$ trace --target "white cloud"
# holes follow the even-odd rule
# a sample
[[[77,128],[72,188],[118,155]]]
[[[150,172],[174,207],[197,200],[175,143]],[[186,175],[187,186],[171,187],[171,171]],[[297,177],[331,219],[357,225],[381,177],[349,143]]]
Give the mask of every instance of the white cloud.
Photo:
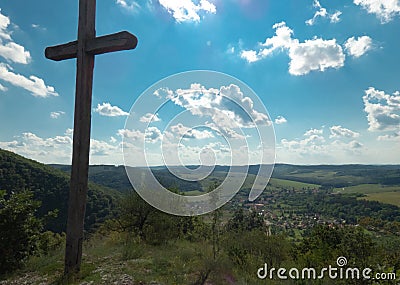
[[[359,137],[359,133],[352,131],[346,128],[341,127],[340,125],[336,125],[331,127],[330,130],[331,133],[330,138],[338,138],[342,137],[353,138]]]
[[[11,23],[9,18],[1,13],[1,8],[0,10],[0,38],[2,39],[9,40],[10,42],[11,38],[11,32],[7,31],[7,29],[10,24]]]
[[[395,16],[400,14],[400,4],[398,0],[353,0],[354,4],[361,6],[363,9],[367,10],[367,12],[371,14],[375,14],[381,21],[382,24],[386,23],[391,21]]]
[[[339,18],[342,13],[341,11],[336,11],[336,12],[330,15],[330,22],[332,23],[336,23],[340,21],[340,18]]]
[[[366,52],[372,48],[372,39],[368,36],[362,36],[355,39],[355,37],[352,37],[347,40],[344,45],[346,50],[349,55],[356,57],[356,58],[361,56],[366,53]]]
[[[26,51],[24,47],[12,41],[11,32],[12,31],[8,31],[8,27],[11,22],[9,18],[1,13],[0,9],[0,56],[4,58],[8,61],[17,63],[26,64],[30,62],[31,58],[29,51]]]
[[[70,136],[72,137],[73,133],[73,129],[72,128],[68,128],[65,132],[65,135]]]
[[[385,92],[377,90],[373,87],[368,88],[370,89],[365,90],[365,94],[363,97],[364,104],[365,106],[364,110],[367,114],[367,117],[370,131],[381,131],[392,130],[396,131],[400,129],[400,92],[394,92],[393,95],[385,94]]]
[[[130,143],[135,145],[140,144],[145,142],[150,143],[155,143],[162,140],[163,139],[163,135],[160,130],[156,127],[151,126],[145,129],[144,133],[139,130],[120,129],[117,133],[120,136],[124,139],[125,143],[129,144]]]
[[[60,116],[65,114],[65,112],[61,111],[54,111],[56,112],[51,112],[50,115],[51,118],[54,119],[58,119]]]
[[[144,123],[157,122],[158,122],[162,120],[158,117],[158,114],[154,114],[148,113],[146,114],[139,119],[139,121]]]
[[[362,148],[364,145],[363,144],[359,142],[354,140],[353,142],[352,140],[349,144],[349,145],[351,149],[355,149]]]
[[[272,38],[267,38],[258,51],[254,50],[242,50],[240,54],[241,57],[251,63],[262,59],[270,55],[275,51],[287,50],[290,58],[289,69],[289,73],[293,75],[304,75],[315,70],[324,71],[328,68],[341,68],[344,64],[345,56],[342,48],[336,41],[336,39],[326,40],[318,38],[301,42],[298,39],[292,38],[293,34],[293,30],[287,27],[285,22],[274,24],[275,34]]]
[[[98,113],[103,116],[113,117],[120,116],[128,116],[129,114],[121,109],[117,106],[113,106],[109,103],[101,103],[103,104],[98,104],[96,109],[94,111]]]
[[[306,131],[304,135],[305,136],[318,135],[322,135],[323,133],[323,129],[311,129],[307,131]]]
[[[324,136],[322,129],[311,129],[305,133],[303,139],[295,139],[289,140],[283,138],[277,146],[277,161],[281,162],[285,162],[306,164],[337,163],[341,164],[346,163],[353,163],[361,161],[366,150],[365,146],[360,142],[353,139],[358,136],[358,134],[347,129],[337,126],[332,126],[330,129],[332,134],[328,137]]]
[[[31,25],[32,27],[33,28],[37,30],[46,31],[47,29],[46,28],[41,26],[42,25],[37,24],[33,24]]]
[[[91,139],[90,142],[90,155],[93,156],[110,156],[114,153],[119,150],[118,146],[112,145],[104,141],[93,139]]]
[[[15,73],[10,65],[4,63],[0,63],[0,79],[18,87],[21,87],[31,92],[35,96],[40,97],[59,96],[52,86],[46,86],[43,79],[37,77],[32,75],[28,78],[27,78],[22,75]],[[24,47],[14,42],[11,36],[12,32],[8,28],[11,23],[10,18],[2,14],[0,8],[0,56],[7,60],[10,63],[28,64],[31,60],[31,56],[28,50],[27,52]]]
[[[17,63],[26,64],[30,62],[31,58],[29,51],[26,51],[24,47],[20,45],[13,42],[3,43],[0,40],[0,56],[1,56],[7,60],[13,62]]]
[[[199,84],[191,84],[190,89],[179,89],[167,96],[173,103],[190,111],[193,115],[201,117],[210,117],[215,125],[219,127],[235,129],[233,128],[246,127],[251,128],[257,125],[270,125],[271,122],[267,114],[257,111],[251,98],[245,96],[237,85],[232,84],[228,86],[222,86],[218,89],[213,88],[207,89]]]
[[[38,160],[45,163],[70,163],[70,159],[72,142],[72,138],[67,135],[58,136],[47,138],[42,138],[30,132],[25,132],[20,136],[14,137],[14,141],[4,142],[0,142],[0,148],[6,149],[27,157]]]
[[[200,22],[200,14],[208,13],[215,14],[216,12],[216,6],[212,3],[206,0],[201,0],[199,4],[196,5],[192,0],[159,0],[160,5],[162,6],[174,17],[177,22]]]
[[[5,92],[9,89],[1,84],[0,85],[0,91]]]
[[[378,136],[377,140],[380,141],[396,141],[400,142],[400,131],[395,133],[379,136]]]
[[[340,21],[340,18],[339,18],[342,13],[343,12],[337,11],[332,14],[327,12],[326,8],[323,8],[318,0],[314,0],[313,6],[316,8],[318,8],[318,11],[316,11],[313,17],[305,22],[308,25],[314,25],[317,18],[319,17],[324,18],[328,17],[329,18],[331,23],[336,23]]]
[[[254,50],[243,50],[240,55],[241,57],[242,58],[246,60],[247,62],[252,63],[257,61],[261,59],[261,56],[257,54],[258,53]]]
[[[272,28],[275,29],[275,34],[273,37],[269,38],[268,37],[262,45],[262,46],[267,48],[265,48],[260,50],[260,55],[263,57],[270,55],[272,52],[278,49],[289,48],[289,49],[293,46],[298,44],[298,40],[292,38],[293,32],[293,30],[287,27],[285,22],[279,22],[281,23],[274,24]]]
[[[116,4],[118,5],[124,9],[131,12],[138,11],[136,10],[140,9],[140,6],[136,1],[132,0],[116,0]]]
[[[173,91],[167,88],[163,88],[165,87],[161,88],[160,88],[156,90],[153,94],[155,97],[160,98],[168,98],[166,97],[171,96],[173,95]]]
[[[53,163],[70,164],[72,156],[72,129],[67,129],[64,134],[51,137],[41,137],[36,134],[29,132],[22,133],[20,136],[16,136],[13,140],[9,141],[0,142],[0,148],[14,152],[29,158],[34,159],[43,163]],[[90,155],[90,164],[123,164],[122,150],[117,140],[108,142],[91,138]]]
[[[179,124],[172,126],[171,125],[171,130],[174,136],[177,137],[187,139],[195,139],[199,140],[200,139],[207,139],[212,138],[214,137],[213,133],[209,130],[201,130],[194,128],[190,128],[183,125],[184,124],[179,123]]]
[[[40,97],[58,96],[58,92],[55,92],[54,87],[50,86],[46,86],[44,80],[35,76],[31,75],[29,79],[19,74],[14,73],[9,65],[3,64],[5,63],[0,63],[0,79],[10,83],[15,86],[23,88],[31,92],[33,96]]]
[[[150,143],[154,143],[158,141],[162,140],[163,135],[162,134],[160,130],[156,127],[148,127],[145,131],[145,138],[146,142]]]
[[[275,124],[282,124],[287,123],[287,119],[282,116],[278,116],[275,120]]]
[[[289,49],[293,46],[298,44],[298,40],[292,38],[293,30],[287,27],[285,22],[281,22],[273,25],[273,29],[275,29],[275,34],[272,38],[267,38],[263,44],[260,44],[262,48],[258,52],[254,50],[243,50],[240,55],[244,59],[251,63],[262,59],[270,55],[277,50]]]
[[[324,71],[328,68],[339,68],[344,66],[345,55],[344,55],[342,47],[336,43],[336,39],[329,40],[325,40],[318,38],[311,40],[307,40],[303,43],[293,46],[289,51],[289,56],[291,60],[289,66],[289,73],[293,75],[303,75],[307,74],[311,71],[317,70],[318,71]]]

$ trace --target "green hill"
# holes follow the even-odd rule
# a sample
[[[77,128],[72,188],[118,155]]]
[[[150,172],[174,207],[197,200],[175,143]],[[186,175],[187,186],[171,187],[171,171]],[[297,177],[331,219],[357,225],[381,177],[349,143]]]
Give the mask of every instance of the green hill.
[[[50,211],[58,209],[58,216],[47,220],[45,226],[47,230],[58,232],[65,231],[66,226],[67,206],[69,187],[69,177],[67,173],[57,169],[23,157],[14,153],[0,149],[0,190],[5,190],[9,193],[14,192],[18,192],[25,189],[31,190],[34,194],[35,199],[41,201],[41,206],[38,212],[39,216],[44,216]],[[115,214],[116,204],[119,193],[116,191],[106,187],[97,185],[93,183],[89,183],[88,199],[86,211],[85,226],[85,230],[90,230],[107,218]]]

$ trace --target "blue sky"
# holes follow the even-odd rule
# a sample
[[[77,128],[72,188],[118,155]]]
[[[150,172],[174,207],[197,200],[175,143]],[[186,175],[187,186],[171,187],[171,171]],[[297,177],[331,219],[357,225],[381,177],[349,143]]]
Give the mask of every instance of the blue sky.
[[[276,134],[276,161],[295,164],[400,163],[400,56],[398,52],[400,44],[400,2],[380,0],[313,1],[227,0],[136,0],[107,0],[97,2],[97,36],[127,30],[139,37],[139,44],[135,50],[96,56],[93,95],[91,164],[123,164],[121,142],[129,132],[124,127],[128,114],[136,99],[148,88],[160,80],[176,73],[194,70],[210,70],[228,74],[247,84],[261,100],[267,109]],[[0,147],[46,163],[70,163],[75,83],[75,60],[53,62],[44,58],[44,47],[76,40],[77,33],[78,1],[46,1],[0,0]],[[153,117],[151,138],[167,138],[169,134],[186,134],[186,138],[191,137],[195,140],[182,148],[182,157],[190,157],[184,163],[196,163],[199,153],[205,146],[214,150],[217,155],[223,153],[227,145],[208,128],[216,117],[203,118],[202,124],[209,124],[189,133],[185,129],[191,120],[176,122],[174,132],[164,133],[169,111],[188,108],[180,105],[176,99],[174,105],[159,113],[159,118]],[[225,85],[193,79],[193,83],[202,83],[206,89],[228,87],[229,81]],[[175,95],[178,88],[190,89],[190,83],[180,86],[168,86]],[[251,137],[251,127],[245,126],[245,136]],[[250,139],[250,148],[257,149],[258,144]],[[157,148],[153,145],[151,154],[157,154]],[[226,156],[217,162],[227,163]],[[251,96],[244,91],[242,99]],[[218,109],[223,113],[230,114],[228,110]],[[155,158],[150,164],[160,164]],[[252,159],[240,162],[258,162]],[[131,135],[139,129],[131,129]]]

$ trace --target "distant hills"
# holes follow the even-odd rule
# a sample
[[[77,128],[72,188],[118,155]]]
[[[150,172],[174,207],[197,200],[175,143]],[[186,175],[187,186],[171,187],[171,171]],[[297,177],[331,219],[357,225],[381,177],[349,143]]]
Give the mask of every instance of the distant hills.
[[[306,183],[315,184],[330,188],[337,188],[353,186],[363,184],[400,185],[400,165],[362,165],[358,164],[344,165],[302,165],[276,164],[271,178],[276,178]],[[230,166],[216,166],[209,178],[202,181],[191,182],[176,178],[165,166],[152,167],[153,174],[165,187],[170,188],[177,187],[182,191],[186,192],[191,191],[205,191],[204,187],[216,176],[223,178],[230,169]],[[122,192],[132,189],[132,187],[126,173],[124,166],[98,165],[94,165],[89,167],[89,178],[92,182],[109,187]],[[257,174],[260,165],[249,165],[248,174],[253,175]],[[65,171],[69,173],[71,167],[67,165],[50,165],[56,168]],[[232,166],[232,171],[238,171],[239,167]],[[199,167],[192,164],[189,168],[193,169]],[[176,169],[181,167],[171,167]]]
[[[26,189],[31,190],[34,194],[34,199],[41,201],[41,206],[39,210],[39,216],[44,216],[50,211],[58,209],[58,216],[55,218],[49,218],[46,222],[45,228],[56,232],[65,231],[66,225],[67,207],[69,187],[69,175],[65,172],[55,168],[23,157],[14,153],[0,149],[0,190],[6,190],[7,193],[16,192]],[[90,230],[98,224],[102,222],[107,218],[115,214],[117,200],[120,194],[115,190],[89,182],[88,201],[86,210],[85,227],[86,230]]]
[[[41,201],[42,205],[39,211],[39,216],[44,216],[49,211],[59,209],[58,217],[46,221],[46,228],[53,231],[58,232],[65,230],[66,222],[70,165],[46,165],[23,157],[14,153],[0,149],[0,190],[5,190],[9,193],[28,189],[34,192],[34,198]],[[392,186],[400,186],[400,165],[300,165],[276,164],[272,176],[273,178],[319,185],[323,188],[341,188],[348,187],[352,191],[356,191],[351,186],[378,184],[376,192],[381,191],[379,187]],[[94,165],[89,167],[89,187],[85,226],[86,230],[91,230],[106,219],[115,215],[117,201],[121,194],[131,190],[132,186],[126,174],[124,166],[100,165]],[[230,169],[229,166],[216,166],[211,175],[202,181],[188,181],[176,178],[167,168],[162,166],[152,168],[154,175],[165,187],[196,195],[204,193],[211,182],[220,182],[227,174]],[[249,182],[259,170],[259,165],[250,165],[248,172]],[[232,171],[239,171],[239,167],[232,167]],[[249,187],[248,182],[243,188]],[[393,188],[387,187],[388,191]],[[192,169],[198,167],[194,165]],[[395,196],[397,192],[393,192]]]

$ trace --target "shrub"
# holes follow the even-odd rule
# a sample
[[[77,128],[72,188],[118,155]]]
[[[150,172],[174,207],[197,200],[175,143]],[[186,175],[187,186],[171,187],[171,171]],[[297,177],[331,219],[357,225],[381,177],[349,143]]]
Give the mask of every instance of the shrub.
[[[19,193],[13,193],[6,199],[6,191],[0,191],[0,274],[4,274],[20,267],[30,255],[34,254],[38,249],[42,227],[42,221],[35,216],[36,211],[40,206],[40,202],[33,200],[33,193],[26,190]]]

